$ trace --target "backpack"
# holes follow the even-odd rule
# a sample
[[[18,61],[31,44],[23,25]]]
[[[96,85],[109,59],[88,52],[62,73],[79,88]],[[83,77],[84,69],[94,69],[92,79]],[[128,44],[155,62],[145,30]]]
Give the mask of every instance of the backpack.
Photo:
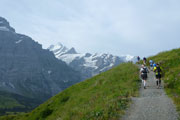
[[[156,70],[157,73],[161,73],[161,68],[159,67],[157,67]]]
[[[145,66],[142,71],[143,74],[147,74],[147,68]]]

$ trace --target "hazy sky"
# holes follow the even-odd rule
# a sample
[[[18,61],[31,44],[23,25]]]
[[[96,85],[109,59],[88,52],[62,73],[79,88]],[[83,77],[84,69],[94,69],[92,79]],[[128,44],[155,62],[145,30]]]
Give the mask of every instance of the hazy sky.
[[[168,50],[174,48],[179,48],[180,42],[180,0],[0,0],[0,16],[5,17],[16,30],[16,32],[25,34],[42,44],[45,48],[52,44],[60,42],[68,47],[75,47],[77,51],[82,53],[86,52],[95,53],[95,52],[102,53],[111,53],[117,55],[124,55],[128,54],[133,55],[147,56],[155,54],[161,51]]]

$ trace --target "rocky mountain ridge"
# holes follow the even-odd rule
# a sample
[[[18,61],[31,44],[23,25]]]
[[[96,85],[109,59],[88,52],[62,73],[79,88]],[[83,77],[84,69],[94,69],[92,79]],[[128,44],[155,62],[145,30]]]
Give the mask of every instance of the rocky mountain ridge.
[[[126,56],[120,56],[122,57],[111,55],[113,54],[105,54],[107,53],[100,54],[96,53],[94,54],[88,53],[82,54],[77,52],[74,48],[69,49],[60,43],[59,43],[55,45],[51,45],[48,49],[53,52],[56,57],[57,58],[67,63],[69,66],[78,71],[80,71],[83,76],[84,79],[89,78],[100,73],[108,70],[115,66],[119,65],[121,63],[131,61],[135,62],[136,60],[137,59],[133,56],[128,55]]]
[[[82,80],[81,79],[80,73],[67,66],[64,62],[55,58],[54,54],[48,50],[42,49],[42,45],[36,42],[29,37],[28,36],[16,33],[14,28],[11,27],[6,19],[0,17],[0,91],[6,91],[12,93],[18,94],[30,98],[34,98],[38,100],[43,101],[47,99],[68,87]]]

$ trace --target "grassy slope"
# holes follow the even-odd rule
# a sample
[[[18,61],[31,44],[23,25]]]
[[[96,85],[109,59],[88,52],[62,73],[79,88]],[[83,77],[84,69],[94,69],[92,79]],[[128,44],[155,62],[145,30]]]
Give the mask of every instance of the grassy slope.
[[[5,112],[19,112],[32,110],[32,108],[33,108],[39,104],[41,102],[34,101],[36,100],[31,99],[15,94],[2,91],[0,91],[0,115],[5,114],[7,113]],[[29,104],[30,103],[32,104]]]
[[[17,100],[14,99],[10,96],[8,96],[10,95],[3,92],[5,94],[4,96],[1,92],[0,97],[0,109],[11,109],[15,107],[20,107],[21,108],[22,107],[23,109],[24,106],[20,104]]]
[[[38,107],[30,113],[13,117],[14,116],[10,116],[1,118],[1,120],[38,120],[72,120],[70,119],[77,120],[92,120],[96,119],[100,120],[107,119],[111,119],[115,120],[119,118],[123,111],[127,106],[130,101],[129,97],[138,95],[138,81],[139,79],[138,74],[138,70],[137,66],[136,66],[131,63],[125,63],[127,64],[122,64],[108,71],[96,76],[92,78],[77,84],[65,90],[59,94],[53,97]]]
[[[177,106],[177,109],[179,113],[180,111],[180,49],[175,49],[167,52],[163,52],[155,56],[148,58],[151,59],[155,60],[155,62],[160,63],[163,68],[164,77],[163,79],[165,83],[165,89],[168,95],[173,98],[174,102]]]

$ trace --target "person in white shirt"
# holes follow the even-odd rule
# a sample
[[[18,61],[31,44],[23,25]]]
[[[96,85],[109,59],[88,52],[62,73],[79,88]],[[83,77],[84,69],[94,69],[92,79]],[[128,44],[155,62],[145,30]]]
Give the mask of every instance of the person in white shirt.
[[[143,64],[140,70],[141,78],[142,78],[142,82],[144,86],[144,89],[146,89],[146,81],[148,76],[147,73],[149,72],[147,66],[146,68]]]

